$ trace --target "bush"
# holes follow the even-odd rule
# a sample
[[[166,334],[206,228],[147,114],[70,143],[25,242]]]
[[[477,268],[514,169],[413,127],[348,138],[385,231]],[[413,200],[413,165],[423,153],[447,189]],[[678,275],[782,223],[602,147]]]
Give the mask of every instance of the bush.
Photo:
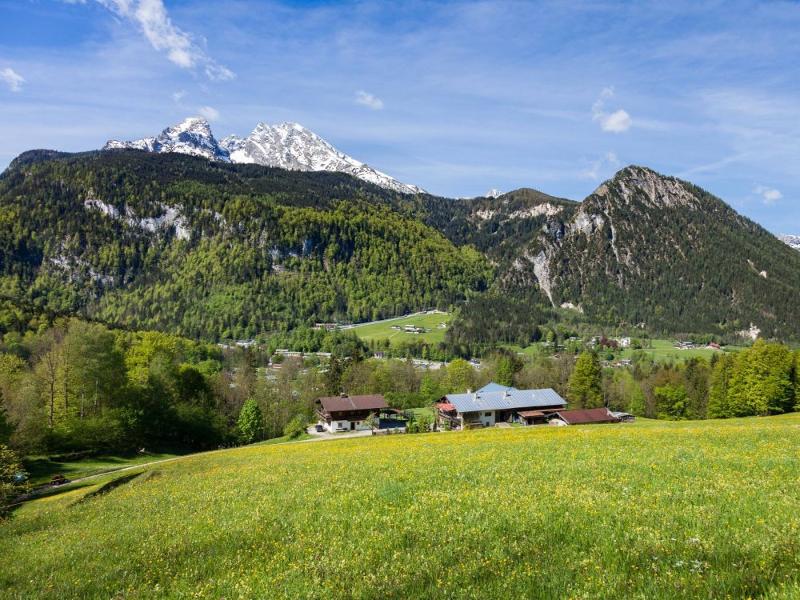
[[[249,398],[243,404],[239,415],[237,424],[240,440],[246,444],[252,443],[263,438],[264,426],[264,421],[262,412],[258,404],[255,399]]]
[[[307,419],[302,415],[297,415],[291,419],[284,428],[283,432],[285,436],[294,439],[306,432]]]

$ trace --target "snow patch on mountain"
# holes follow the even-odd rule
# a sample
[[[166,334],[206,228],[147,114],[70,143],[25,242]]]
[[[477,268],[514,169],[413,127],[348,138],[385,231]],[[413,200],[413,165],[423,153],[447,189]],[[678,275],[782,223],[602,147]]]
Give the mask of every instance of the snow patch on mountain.
[[[221,147],[213,135],[209,123],[204,119],[197,117],[190,117],[176,125],[166,128],[156,138],[148,138],[127,142],[115,140],[109,140],[104,147],[105,150],[122,148],[131,149],[136,149],[159,153],[172,152],[204,157],[210,160],[229,161],[229,153],[225,148]]]
[[[261,165],[299,171],[326,171],[347,173],[360,179],[397,192],[410,194],[425,193],[420,187],[401,182],[339,151],[315,133],[296,123],[282,123],[274,125],[259,123],[245,139],[231,134],[217,143],[206,120],[199,118],[190,118],[177,125],[166,129],[157,137],[126,142],[111,140],[103,148],[108,150],[124,148],[145,150],[151,152],[175,152],[205,157],[210,160]]]
[[[796,250],[800,251],[800,235],[781,234],[777,236],[780,240]]]

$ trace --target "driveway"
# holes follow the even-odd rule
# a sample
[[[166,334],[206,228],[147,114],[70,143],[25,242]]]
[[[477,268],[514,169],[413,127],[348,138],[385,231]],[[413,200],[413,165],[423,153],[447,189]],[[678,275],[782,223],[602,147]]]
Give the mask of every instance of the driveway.
[[[303,441],[317,441],[339,439],[343,439],[359,437],[372,436],[372,430],[356,431],[352,431],[337,433],[331,433],[327,431],[317,432],[314,426],[312,426],[307,428],[307,433],[313,437],[313,439]]]

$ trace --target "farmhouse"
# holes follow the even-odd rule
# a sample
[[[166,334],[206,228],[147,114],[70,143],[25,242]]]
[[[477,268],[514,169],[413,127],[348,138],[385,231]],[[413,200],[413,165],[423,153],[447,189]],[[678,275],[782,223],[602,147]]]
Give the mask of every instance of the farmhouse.
[[[450,394],[441,399],[437,406],[437,414],[439,425],[449,422],[451,426],[466,428],[479,426],[488,427],[502,422],[509,423],[534,424],[546,422],[547,415],[566,408],[567,402],[552,389],[521,390],[492,382],[475,392],[468,391],[462,394]]]
[[[604,423],[619,423],[622,419],[616,416],[608,408],[602,407],[601,408],[566,410],[557,411],[549,415],[548,419],[549,425],[556,425],[560,426],[569,425]]]
[[[363,422],[371,415],[376,415],[388,407],[382,395],[362,395],[350,396],[343,394],[339,396],[320,397],[315,402],[320,423],[331,432],[344,431],[367,430],[371,428]]]

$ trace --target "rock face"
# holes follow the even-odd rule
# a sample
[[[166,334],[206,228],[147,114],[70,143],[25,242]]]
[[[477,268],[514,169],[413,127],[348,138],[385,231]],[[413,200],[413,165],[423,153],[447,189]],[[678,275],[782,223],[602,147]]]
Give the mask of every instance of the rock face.
[[[275,125],[259,123],[246,138],[230,135],[217,142],[207,121],[200,118],[189,118],[179,124],[164,130],[159,136],[126,142],[111,140],[105,145],[104,150],[125,148],[156,152],[174,152],[204,157],[208,159],[237,163],[249,163],[292,170],[309,171],[327,171],[347,173],[360,179],[400,193],[415,194],[425,192],[421,188],[401,182],[339,151],[315,133],[296,123],[282,123]]]

